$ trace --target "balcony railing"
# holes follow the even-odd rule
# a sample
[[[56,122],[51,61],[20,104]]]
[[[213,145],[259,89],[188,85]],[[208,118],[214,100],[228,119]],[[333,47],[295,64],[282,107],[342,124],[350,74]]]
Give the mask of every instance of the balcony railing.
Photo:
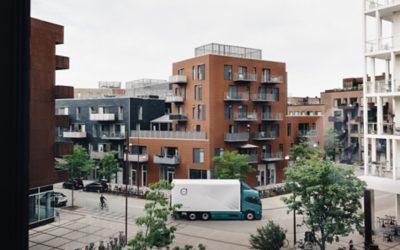
[[[127,155],[128,157],[128,161],[133,162],[148,162],[148,154],[129,154]],[[124,155],[124,159],[126,159],[126,154]]]
[[[263,94],[260,93],[256,94],[252,94],[251,99],[252,101],[257,102],[274,102],[278,100],[278,95],[274,94]]]
[[[387,161],[381,161],[379,162],[370,162],[367,164],[368,170],[368,175],[372,176],[376,176],[381,177],[393,179],[393,172],[392,165]]]
[[[125,139],[126,137],[126,136],[125,132],[118,132],[106,131],[102,131],[101,133],[101,137],[102,139],[111,140],[118,140]]]
[[[174,113],[170,113],[172,114],[169,114],[169,119],[171,120],[184,121],[182,122],[187,121],[187,116],[183,114]]]
[[[259,131],[261,132],[257,132],[253,133],[253,139],[256,140],[272,140],[277,138],[277,133],[274,131]]]
[[[239,112],[234,114],[234,120],[237,121],[256,121],[257,119],[257,114],[256,112],[250,113],[243,112]]]
[[[390,37],[385,37],[373,40],[367,41],[365,43],[365,49],[366,49],[365,53],[374,53],[387,51],[399,48],[400,46],[400,36],[392,36]]]
[[[183,96],[173,95],[167,95],[165,98],[165,102],[170,103],[180,102],[184,102],[184,98]]]
[[[262,116],[262,120],[267,121],[274,121],[283,120],[283,114],[281,113],[263,113]]]
[[[249,133],[247,132],[243,132],[245,133],[225,133],[224,136],[224,141],[227,142],[239,142],[248,141],[249,139]]]
[[[105,152],[97,151],[91,151],[90,154],[90,158],[93,159],[100,159],[104,156]]]
[[[115,114],[113,113],[90,113],[89,118],[92,121],[114,121],[115,119]]]
[[[391,135],[395,135],[399,136],[400,134],[400,123],[398,122],[394,123],[383,123],[382,126],[382,134]],[[377,134],[378,132],[378,126],[376,122],[371,122],[369,123],[368,124],[368,134]]]
[[[168,139],[178,139],[199,140],[205,140],[207,135],[203,132],[194,132],[174,131],[156,131],[148,130],[150,131],[143,130],[139,131],[133,130],[131,132],[131,137],[138,138],[147,138]]]
[[[264,153],[263,156],[263,160],[266,161],[278,161],[283,160],[283,153],[281,152],[277,152],[279,153]]]
[[[187,82],[187,76],[185,75],[174,75],[169,77],[169,83],[176,84],[186,84]]]
[[[256,154],[246,154],[248,155],[248,159],[247,162],[250,163],[258,163],[258,155]]]
[[[398,3],[400,3],[400,0],[365,0],[365,10],[367,11],[386,6],[392,5]]]
[[[344,120],[344,118],[343,117],[335,116],[329,116],[328,119],[329,122],[343,122]]]
[[[255,82],[256,80],[256,74],[246,73],[234,73],[234,82],[241,82],[246,83]]]
[[[158,164],[167,165],[176,165],[180,164],[180,161],[179,156],[175,155],[171,156],[158,155],[154,155],[153,159],[154,163]]]
[[[227,101],[245,101],[249,100],[249,93],[245,92],[234,93],[226,92],[224,94],[224,100]]]
[[[64,131],[63,133],[63,137],[66,138],[86,138],[87,135],[86,132],[80,131]]]
[[[305,131],[300,130],[299,132],[298,130],[298,137],[316,137],[317,135],[317,130],[313,130]]]
[[[277,76],[271,75],[273,76],[262,75],[261,79],[261,83],[266,84],[276,84],[283,83],[283,77],[281,76]]]
[[[396,81],[387,81],[389,82],[381,81],[376,81],[375,83],[369,82],[366,83],[367,90],[367,94],[378,93],[385,93],[396,92],[400,91],[400,85],[398,85],[397,86]],[[394,84],[394,88],[392,87],[392,83]]]

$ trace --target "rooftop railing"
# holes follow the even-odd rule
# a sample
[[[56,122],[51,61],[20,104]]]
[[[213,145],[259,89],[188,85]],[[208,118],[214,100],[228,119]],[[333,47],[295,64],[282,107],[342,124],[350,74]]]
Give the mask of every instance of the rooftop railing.
[[[206,136],[207,135],[203,132],[194,132],[174,131],[157,131],[147,130],[149,131],[143,130],[139,131],[133,130],[131,132],[131,137],[148,138],[169,139],[178,139],[199,140],[203,140],[207,139]]]

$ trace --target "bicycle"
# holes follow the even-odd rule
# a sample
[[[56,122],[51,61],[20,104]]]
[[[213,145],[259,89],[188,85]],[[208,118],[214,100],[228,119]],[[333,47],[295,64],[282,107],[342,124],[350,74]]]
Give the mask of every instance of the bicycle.
[[[285,238],[283,241],[283,247],[286,248],[289,246],[289,240]]]
[[[310,241],[305,241],[302,239],[300,239],[300,240],[296,242],[295,247],[295,249],[312,250],[317,249],[316,246],[316,244]]]
[[[101,210],[106,209],[108,209],[108,206],[106,202],[101,202],[100,201],[99,206]]]

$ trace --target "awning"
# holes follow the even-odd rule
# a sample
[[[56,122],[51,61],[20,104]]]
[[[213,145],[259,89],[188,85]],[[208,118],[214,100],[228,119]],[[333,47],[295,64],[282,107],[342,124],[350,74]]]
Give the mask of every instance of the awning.
[[[259,147],[259,146],[251,144],[246,144],[239,147],[243,149],[257,148]]]
[[[172,123],[172,120],[169,119],[169,114],[165,115],[164,115],[155,119],[149,122],[154,123]]]

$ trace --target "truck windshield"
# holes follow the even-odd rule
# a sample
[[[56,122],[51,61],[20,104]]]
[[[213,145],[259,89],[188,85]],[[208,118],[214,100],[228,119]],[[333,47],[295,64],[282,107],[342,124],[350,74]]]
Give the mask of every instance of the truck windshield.
[[[261,201],[260,201],[259,197],[255,197],[249,196],[251,197],[248,197],[244,200],[250,203],[256,204],[257,205],[261,205]]]

